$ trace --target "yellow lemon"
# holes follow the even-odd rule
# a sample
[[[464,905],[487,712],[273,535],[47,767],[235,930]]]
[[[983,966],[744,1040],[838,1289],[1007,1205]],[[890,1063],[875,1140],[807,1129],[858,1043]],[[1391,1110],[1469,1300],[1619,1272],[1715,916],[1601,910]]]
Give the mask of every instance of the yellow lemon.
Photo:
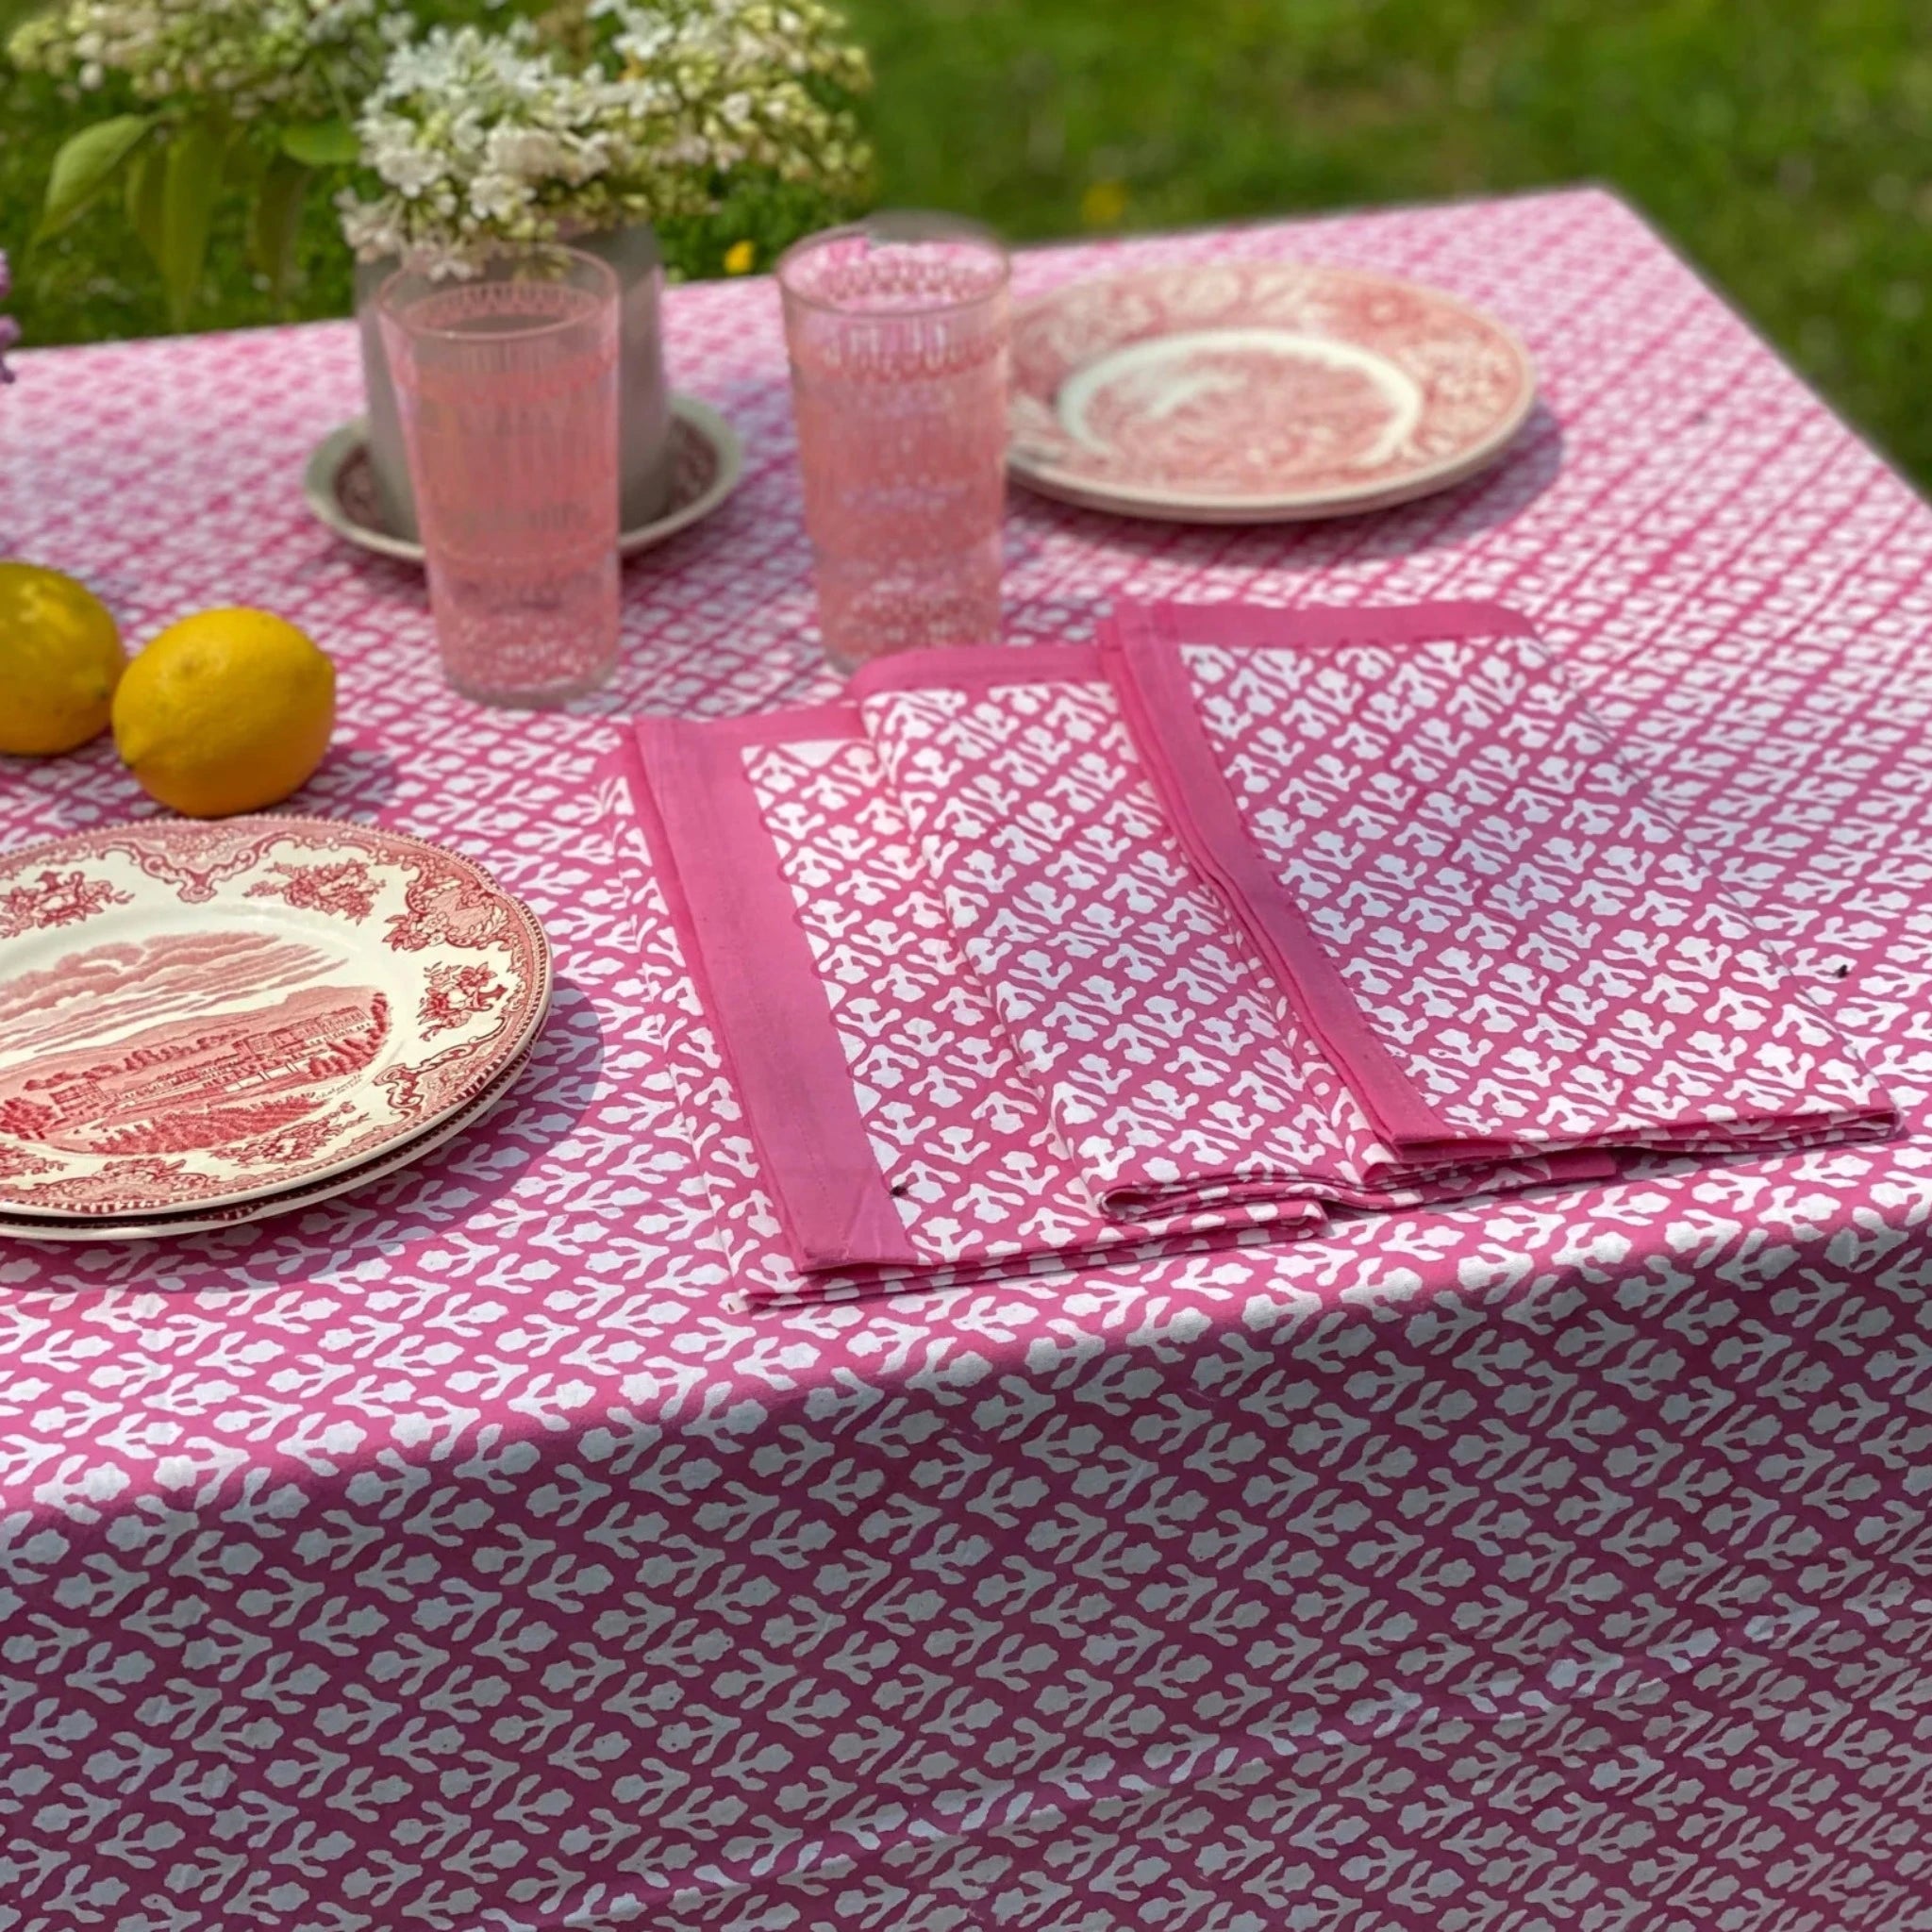
[[[112,702],[112,723],[120,757],[153,798],[191,817],[217,817],[264,808],[285,798],[309,778],[326,751],[334,721],[334,670],[329,659],[301,630],[268,611],[224,608],[189,616],[161,632],[130,663]]]
[[[0,752],[44,756],[74,749],[95,737],[108,726],[111,699],[126,661],[115,621],[98,599],[78,581],[58,572],[21,562],[0,561]]]

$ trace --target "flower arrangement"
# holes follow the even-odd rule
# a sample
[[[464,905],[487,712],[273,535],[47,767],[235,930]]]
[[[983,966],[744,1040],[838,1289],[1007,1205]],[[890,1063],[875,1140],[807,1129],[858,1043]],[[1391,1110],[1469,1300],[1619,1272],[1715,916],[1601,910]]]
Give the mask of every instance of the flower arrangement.
[[[568,72],[553,51],[538,45],[534,28],[520,21],[504,32],[436,27],[421,42],[397,48],[355,125],[361,153],[381,186],[373,199],[346,192],[339,200],[345,236],[360,259],[399,257],[419,267],[465,261],[493,241],[548,240],[567,219],[576,226],[601,226],[622,218],[621,186],[637,173],[626,132],[624,90],[594,74]]]
[[[419,42],[396,47],[355,125],[362,153],[378,184],[375,194],[340,197],[345,235],[361,259],[398,257],[433,274],[472,272],[494,247],[714,212],[734,182],[748,175],[848,200],[860,192],[871,163],[850,106],[870,80],[863,52],[843,39],[841,18],[817,0],[592,0],[576,13],[551,17],[551,42],[522,22],[502,34],[439,27]]]
[[[446,273],[462,273],[503,243],[548,240],[634,223],[707,217],[752,182],[841,206],[858,197],[870,164],[851,108],[869,80],[865,58],[824,0],[563,0],[538,26],[516,19],[504,31],[437,27],[419,39],[410,16],[382,0],[59,0],[14,30],[7,49],[15,62],[92,92],[117,78],[142,109],[99,120],[72,137],[55,158],[40,233],[57,232],[119,182],[132,227],[160,270],[175,325],[186,325],[199,291],[213,208],[222,192],[239,186],[251,199],[250,247],[257,268],[279,290],[290,269],[305,193],[316,169],[364,164],[364,190],[338,197],[345,236],[364,260],[399,256]]]

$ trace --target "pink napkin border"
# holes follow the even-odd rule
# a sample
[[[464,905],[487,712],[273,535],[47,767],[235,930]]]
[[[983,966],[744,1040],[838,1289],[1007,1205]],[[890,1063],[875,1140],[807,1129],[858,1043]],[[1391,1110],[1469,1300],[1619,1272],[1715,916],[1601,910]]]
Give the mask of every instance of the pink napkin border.
[[[848,706],[834,705],[732,720],[695,721],[659,715],[638,718],[623,739],[626,770],[687,966],[714,1022],[719,1051],[743,1107],[747,1128],[794,1258],[805,1269],[928,1268],[915,1250],[871,1150],[823,985],[788,885],[777,868],[743,755],[747,747],[805,738],[859,738],[864,732]],[[759,1041],[758,1052],[733,1051],[733,1041]]]
[[[1240,648],[1292,646],[1305,651],[1360,644],[1391,645],[1474,636],[1535,636],[1527,618],[1499,606],[1464,601],[1396,608],[1322,607],[1295,609],[1165,604],[1116,606],[1099,628],[1098,656],[1177,837],[1196,866],[1209,878],[1291,997],[1325,1054],[1350,1085],[1379,1135],[1407,1158],[1501,1158],[1510,1151],[1510,1141],[1469,1133],[1441,1119],[1366,1022],[1345,980],[1295,902],[1256,851],[1201,717],[1179,646],[1191,642]]]

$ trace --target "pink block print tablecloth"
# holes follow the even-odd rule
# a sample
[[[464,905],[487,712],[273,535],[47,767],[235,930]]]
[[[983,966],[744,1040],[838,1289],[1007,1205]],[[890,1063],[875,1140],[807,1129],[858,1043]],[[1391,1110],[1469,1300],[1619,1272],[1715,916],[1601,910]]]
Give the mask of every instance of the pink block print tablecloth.
[[[676,382],[724,408],[749,440],[748,486],[715,520],[625,571],[625,660],[616,689],[572,717],[488,713],[440,688],[420,578],[341,548],[300,508],[302,457],[358,399],[346,325],[26,356],[0,406],[0,545],[89,577],[137,638],[208,602],[269,604],[313,631],[341,665],[344,737],[301,805],[416,831],[475,854],[541,911],[558,947],[559,1002],[511,1106],[409,1174],[272,1226],[117,1250],[0,1245],[0,1932],[397,1932],[922,1930],[1826,1932],[1932,1928],[1932,517],[1622,206],[1579,193],[1023,256],[1024,290],[1132,261],[1299,257],[1415,274],[1497,310],[1535,349],[1544,398],[1519,451],[1491,477],[1387,517],[1274,531],[1138,526],[1017,496],[1008,528],[1008,629],[1019,643],[1089,644],[1107,602],[1498,603],[1526,613],[1615,738],[1907,1116],[1900,1140],[1705,1165],[1662,1153],[1641,1178],[1344,1220],[1309,1238],[898,1298],[746,1313],[736,1294],[775,1269],[780,1236],[658,888],[601,828],[620,713],[740,716],[838,695],[818,668],[774,295],[762,282],[675,291],[669,329]],[[0,772],[0,840],[15,844],[126,815],[139,802],[105,748]]]

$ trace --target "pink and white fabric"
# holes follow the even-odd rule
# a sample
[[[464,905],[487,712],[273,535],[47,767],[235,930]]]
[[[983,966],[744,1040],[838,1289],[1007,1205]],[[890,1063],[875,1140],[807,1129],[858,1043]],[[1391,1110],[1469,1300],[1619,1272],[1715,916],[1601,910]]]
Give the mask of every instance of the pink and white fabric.
[[[1103,654],[1172,824],[1201,874],[1210,878],[1392,1146],[1417,1156],[1507,1147],[1519,1154],[1610,1147],[1730,1151],[1890,1135],[1898,1117],[1808,989],[1793,979],[1690,845],[1516,612],[1482,606],[1288,612],[1173,605],[1118,609],[1103,632]]]
[[[1932,1931],[1928,1416],[1932,1354],[1932,515],[1626,208],[1593,192],[1018,254],[1017,293],[1144,264],[1315,259],[1411,275],[1494,310],[1535,352],[1542,403],[1502,466],[1447,495],[1379,517],[1281,529],[1148,528],[1012,494],[1004,597],[1011,639],[1064,646],[1121,600],[1385,606],[1474,598],[1524,611],[1631,764],[1906,1114],[1899,1138],[1731,1160],[1659,1155],[1622,1181],[1350,1217],[1303,1239],[746,1315],[737,1295],[791,1264],[653,869],[608,850],[598,774],[632,714],[724,719],[836,698],[817,644],[776,298],[756,279],[668,292],[673,378],[733,420],[751,459],[739,497],[625,575],[625,652],[611,692],[573,715],[487,712],[442,689],[420,574],[352,553],[308,519],[297,487],[307,452],[363,400],[349,324],[26,354],[0,402],[0,548],[87,577],[135,641],[216,600],[278,608],[337,658],[340,741],[296,808],[453,843],[538,910],[558,952],[557,1001],[507,1105],[406,1174],[261,1227],[108,1250],[0,1242],[0,1932],[1124,1932]],[[139,796],[106,742],[56,761],[0,761],[0,850],[127,818]]]
[[[1319,1229],[1324,1218],[1313,1201],[1267,1202],[1235,1216],[1206,1209],[1125,1223],[1110,1217],[1016,1059],[924,875],[901,811],[852,708],[836,705],[727,723],[641,720],[613,808],[641,817],[645,849],[700,985],[796,1270],[743,1284],[749,1301],[787,1301],[899,1287],[949,1288],[1011,1273],[1015,1260],[1148,1259],[1207,1246],[1212,1234],[1264,1227],[1280,1236]]]
[[[1789,981],[1580,704],[1508,611],[1447,606],[1350,614],[1124,609],[1103,649],[925,653],[875,663],[855,682],[860,711],[965,955],[1108,1212],[1301,1195],[1391,1208],[1524,1183],[1499,1161],[1555,1158],[1535,1179],[1606,1178],[1618,1148],[1741,1149],[1890,1133],[1896,1116],[1807,993]],[[1324,891],[1318,925],[1296,894]]]
[[[1414,1178],[1379,1141],[1353,1094],[1315,1048],[1267,967],[1171,830],[1092,648],[954,652],[882,660],[855,681],[864,723],[963,951],[1108,1211],[1122,1216],[1277,1196],[1286,1190],[1377,1202]]]
[[[958,1286],[1011,1272],[1011,1263],[1158,1257],[1258,1229],[1281,1239],[1324,1227],[1323,1205],[1396,1208],[1615,1174],[1600,1151],[1458,1141],[1415,1153],[1388,1144],[1303,1023],[1288,990],[1170,831],[1091,649],[925,654],[865,675],[862,701],[711,724],[648,718],[637,725],[615,808],[641,818],[643,845],[703,992],[796,1273],[746,1285],[751,1302]]]

